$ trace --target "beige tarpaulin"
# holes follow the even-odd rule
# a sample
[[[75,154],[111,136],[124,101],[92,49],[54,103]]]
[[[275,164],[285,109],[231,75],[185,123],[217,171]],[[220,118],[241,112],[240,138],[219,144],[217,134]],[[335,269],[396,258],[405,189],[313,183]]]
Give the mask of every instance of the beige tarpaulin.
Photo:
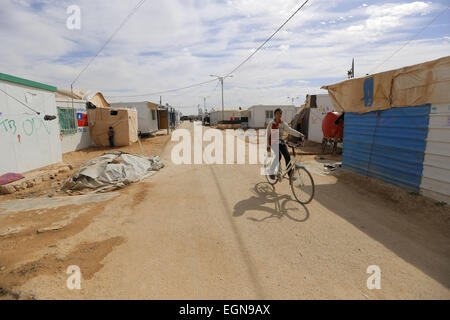
[[[355,79],[348,80],[335,84],[321,87],[327,89],[331,97],[336,108],[341,111],[363,113],[370,112],[376,110],[383,110],[395,107],[401,107],[416,106],[431,103],[446,103],[450,101],[450,56],[420,64],[419,64]]]
[[[56,93],[55,94],[56,98],[71,98],[79,100],[83,100],[90,92],[89,90],[73,90],[73,93],[71,90],[65,89],[58,89]]]
[[[98,108],[92,109],[87,109],[88,115],[91,138],[95,145],[105,147],[109,146],[109,137],[108,135],[109,127],[112,127],[115,133],[114,136],[114,143],[117,147],[130,145],[138,140],[137,129],[138,125],[137,120],[137,111],[129,109]]]
[[[99,92],[95,94],[89,101],[97,107],[100,108],[109,108],[111,107],[102,94],[102,93]]]

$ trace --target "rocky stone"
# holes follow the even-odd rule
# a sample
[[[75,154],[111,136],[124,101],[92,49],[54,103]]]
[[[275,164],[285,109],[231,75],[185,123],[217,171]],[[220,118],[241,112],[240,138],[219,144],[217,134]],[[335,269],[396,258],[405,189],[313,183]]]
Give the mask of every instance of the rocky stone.
[[[68,164],[68,168],[71,170],[73,170],[73,168],[74,168],[72,164]]]
[[[37,231],[38,234],[47,232],[52,231],[54,231],[59,230],[63,228],[63,225],[53,225],[51,226],[39,229]]]
[[[58,262],[62,262],[66,261],[66,257],[64,255],[60,254],[55,257],[55,258]]]
[[[36,185],[41,184],[43,180],[42,177],[43,176],[36,176],[38,177],[34,178],[34,182]]]
[[[58,170],[52,170],[50,171],[49,172],[50,178],[54,177],[53,178],[57,176],[58,174]]]
[[[64,188],[67,189],[73,189],[71,188],[75,187],[76,183],[72,181],[69,181],[65,183]]]
[[[25,189],[26,188],[26,184],[25,187],[21,184],[17,184],[15,185],[14,186],[15,190],[17,191],[21,191]]]
[[[35,183],[31,180],[32,181],[27,181],[26,184],[27,184],[27,188],[30,188],[35,186]]]
[[[0,194],[11,194],[16,192],[17,191],[16,188],[12,185],[6,184],[8,185],[4,185],[0,186]]]
[[[70,172],[70,168],[68,167],[63,167],[59,169],[58,172],[59,173],[66,173]]]
[[[9,227],[5,229],[1,230],[0,231],[0,237],[2,237],[18,233],[19,232],[24,229],[24,226],[22,225],[15,227]]]
[[[0,272],[5,270],[6,268],[6,266],[1,266],[0,268]]]

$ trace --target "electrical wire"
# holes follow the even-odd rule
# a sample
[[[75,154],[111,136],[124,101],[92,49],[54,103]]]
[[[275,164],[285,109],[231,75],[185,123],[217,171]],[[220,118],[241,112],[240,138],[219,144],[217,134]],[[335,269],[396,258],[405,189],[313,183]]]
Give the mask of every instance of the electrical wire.
[[[106,96],[104,97],[113,98],[122,98],[141,97],[157,95],[160,95],[166,93],[174,92],[191,88],[199,86],[210,83],[216,81],[216,79],[212,79],[214,80],[210,80],[194,84],[189,86],[163,91],[150,93],[134,95],[130,95],[110,96]]]
[[[79,78],[103,50],[115,36],[122,28],[128,21],[139,9],[146,1],[147,0],[140,0],[139,2],[134,8],[126,17],[119,26],[98,51],[91,59],[88,63],[81,71],[73,81],[71,85],[72,87],[75,83]]]
[[[0,91],[1,91],[8,96],[21,104],[27,108],[34,112],[38,115],[40,115],[40,112],[37,111],[33,109],[24,103],[13,96],[12,96],[2,89],[0,87]]]
[[[248,57],[241,63],[223,78],[229,77],[229,76],[236,71],[252,58],[255,54],[267,44],[286,24],[310,1],[307,0],[278,28],[267,40],[266,40]],[[194,87],[203,85],[218,80],[216,79],[212,80],[197,83],[189,86],[163,91],[144,94],[134,95],[107,96],[104,97],[113,98],[123,98],[142,97],[154,95],[158,95],[166,93],[188,89]],[[213,92],[216,90],[214,88]]]
[[[413,40],[432,24],[450,8],[450,6],[448,6],[442,11],[426,25],[418,32],[411,38],[407,41],[399,48],[396,50],[387,58],[385,60],[370,71],[369,74],[371,74],[384,64],[405,47]]]
[[[209,98],[212,97],[213,93],[214,94],[218,87],[220,83],[220,81],[217,81],[217,84],[210,94],[210,95],[205,98]]]
[[[310,0],[306,0],[286,21],[266,40],[248,57],[236,67],[229,73],[228,73],[226,77],[227,77],[234,73],[247,62],[261,49],[282,29]]]

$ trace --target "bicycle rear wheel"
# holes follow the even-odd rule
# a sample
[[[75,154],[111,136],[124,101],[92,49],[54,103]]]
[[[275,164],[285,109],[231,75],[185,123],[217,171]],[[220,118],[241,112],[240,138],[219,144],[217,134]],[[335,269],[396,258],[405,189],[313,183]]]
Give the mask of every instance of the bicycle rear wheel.
[[[294,170],[294,171],[290,176],[290,181],[291,189],[297,201],[302,204],[307,204],[311,202],[314,196],[315,188],[314,181],[312,176],[307,169],[298,165]]]

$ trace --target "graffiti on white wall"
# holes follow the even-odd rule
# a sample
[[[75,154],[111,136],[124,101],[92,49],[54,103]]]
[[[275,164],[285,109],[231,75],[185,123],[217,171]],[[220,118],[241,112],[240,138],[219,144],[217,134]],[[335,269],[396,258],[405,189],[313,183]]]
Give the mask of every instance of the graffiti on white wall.
[[[11,119],[0,116],[0,136],[4,135],[17,136],[19,143],[23,137],[29,137],[42,134],[50,135],[51,133],[50,126],[46,125],[43,119],[35,116],[31,117],[24,118],[19,120],[17,119]]]

